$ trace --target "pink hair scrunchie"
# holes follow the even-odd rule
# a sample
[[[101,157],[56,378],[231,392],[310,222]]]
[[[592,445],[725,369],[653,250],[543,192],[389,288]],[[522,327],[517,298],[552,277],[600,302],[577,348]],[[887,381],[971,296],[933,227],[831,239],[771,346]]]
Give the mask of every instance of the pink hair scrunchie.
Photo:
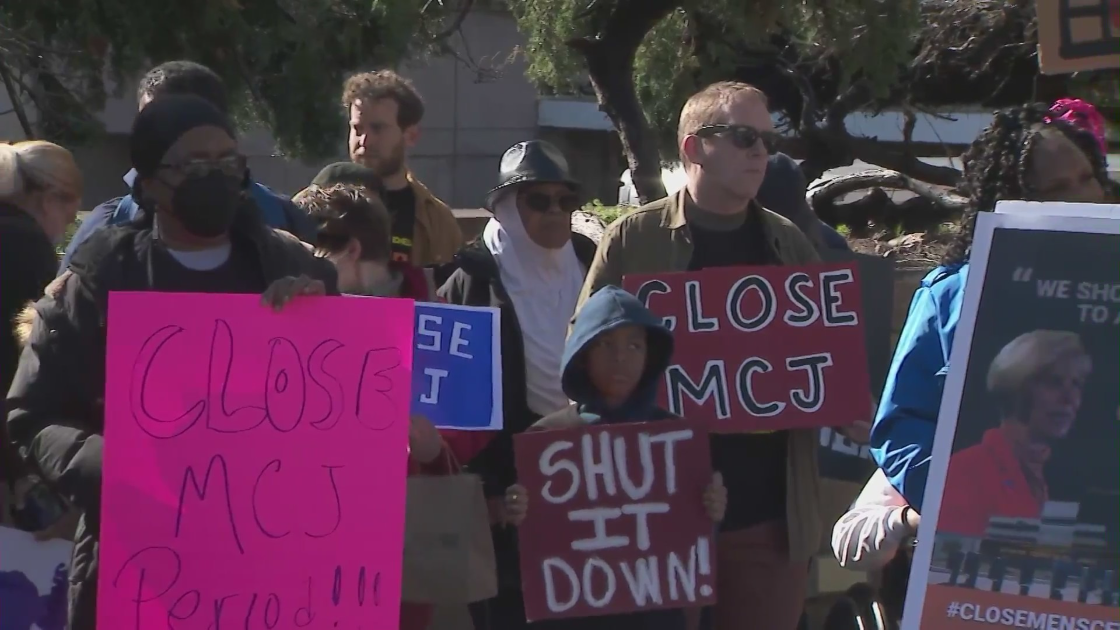
[[[1104,118],[1093,105],[1080,99],[1072,98],[1064,98],[1056,101],[1051,107],[1049,111],[1051,115],[1048,121],[1057,120],[1063,120],[1091,133],[1098,141],[1102,154],[1107,154],[1106,126]]]

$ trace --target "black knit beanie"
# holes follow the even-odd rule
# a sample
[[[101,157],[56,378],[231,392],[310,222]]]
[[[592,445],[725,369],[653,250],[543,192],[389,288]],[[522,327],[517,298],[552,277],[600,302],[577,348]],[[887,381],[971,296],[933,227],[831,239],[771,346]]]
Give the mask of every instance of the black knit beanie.
[[[153,176],[160,166],[166,153],[175,142],[186,133],[197,127],[210,126],[221,128],[234,138],[235,132],[230,119],[206,100],[192,95],[167,95],[159,98],[146,105],[138,114],[133,124],[130,141],[130,154],[132,165],[141,178]]]

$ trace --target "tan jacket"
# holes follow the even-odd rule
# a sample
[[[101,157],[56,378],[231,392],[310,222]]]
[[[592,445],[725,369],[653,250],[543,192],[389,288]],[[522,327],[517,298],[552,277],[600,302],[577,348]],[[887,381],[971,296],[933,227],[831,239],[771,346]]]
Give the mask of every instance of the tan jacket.
[[[407,178],[416,198],[415,223],[412,252],[412,265],[420,267],[451,262],[454,255],[463,244],[463,236],[458,223],[449,207],[432,193],[410,172]]]
[[[581,292],[577,308],[577,313],[589,296],[605,285],[621,286],[623,275],[686,271],[692,256],[693,245],[683,210],[687,192],[683,188],[680,193],[648,204],[616,220],[603,236]],[[819,549],[822,534],[819,505],[819,478],[817,462],[817,429],[790,430],[787,477],[787,516],[791,557],[795,562],[808,561]],[[770,211],[760,208],[763,213],[763,225],[776,253],[783,263],[791,265],[806,264],[820,261],[816,250],[799,229],[789,221]]]

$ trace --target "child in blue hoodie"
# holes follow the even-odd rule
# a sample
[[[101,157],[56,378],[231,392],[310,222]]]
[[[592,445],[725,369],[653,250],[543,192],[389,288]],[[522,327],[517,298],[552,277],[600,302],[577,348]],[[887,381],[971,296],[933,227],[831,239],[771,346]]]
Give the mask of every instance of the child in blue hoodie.
[[[538,421],[530,430],[555,430],[588,425],[651,421],[680,418],[656,405],[657,386],[670,363],[673,350],[673,336],[663,323],[634,296],[615,286],[606,286],[591,296],[577,315],[562,358],[562,388],[573,404]],[[552,620],[534,623],[530,627],[552,630],[685,630],[686,618],[682,608],[583,618]],[[722,520],[726,506],[726,491],[718,471],[700,499],[715,524]],[[512,524],[519,524],[528,510],[528,493],[524,487],[515,484],[506,494],[506,511]]]

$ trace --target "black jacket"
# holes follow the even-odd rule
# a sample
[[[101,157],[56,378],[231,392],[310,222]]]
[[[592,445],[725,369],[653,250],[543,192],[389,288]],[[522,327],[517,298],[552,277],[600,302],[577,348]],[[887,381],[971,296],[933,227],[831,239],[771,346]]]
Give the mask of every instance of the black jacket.
[[[9,204],[0,203],[0,305],[5,329],[0,337],[0,387],[5,395],[10,387],[19,359],[20,348],[14,328],[17,315],[30,303],[39,299],[47,285],[53,280],[57,270],[57,253],[45,232],[34,218],[19,208]],[[5,427],[0,422],[0,482],[12,482],[18,474],[18,467],[14,454],[9,452],[9,443]]]
[[[466,465],[467,470],[481,476],[487,497],[503,496],[508,487],[516,482],[512,435],[522,432],[541,418],[528,408],[525,359],[521,328],[512,304],[500,278],[496,261],[481,240],[477,239],[462,248],[454,257],[454,270],[436,293],[441,300],[458,305],[497,307],[500,311],[503,388],[503,428],[485,448]],[[498,528],[494,530],[496,551],[500,580],[505,587],[519,588],[516,548],[516,534],[514,528]],[[596,244],[587,237],[573,233],[572,240],[576,255],[586,271],[595,256]]]
[[[46,289],[46,295],[35,304],[31,329],[7,400],[9,433],[25,458],[36,464],[48,482],[83,513],[77,530],[70,579],[70,630],[85,630],[95,628],[104,401],[107,307],[110,290],[144,291],[162,287],[150,264],[153,242],[152,231],[140,222],[97,230],[76,253],[68,269]],[[333,267],[327,260],[315,258],[296,238],[281,235],[264,226],[258,215],[243,211],[233,230],[235,246],[255,248],[266,286],[281,277],[305,274],[326,283],[329,294],[337,294],[337,278]]]
[[[512,435],[523,431],[541,418],[528,407],[524,349],[520,324],[509,297],[500,278],[496,261],[481,240],[475,240],[463,247],[454,257],[455,269],[437,292],[438,297],[445,302],[458,305],[495,307],[500,310],[503,388],[503,430],[467,466],[474,472],[482,476],[488,496],[501,496],[516,480],[512,450]],[[587,237],[573,233],[572,242],[577,258],[586,270],[590,265],[596,250],[596,244]]]

